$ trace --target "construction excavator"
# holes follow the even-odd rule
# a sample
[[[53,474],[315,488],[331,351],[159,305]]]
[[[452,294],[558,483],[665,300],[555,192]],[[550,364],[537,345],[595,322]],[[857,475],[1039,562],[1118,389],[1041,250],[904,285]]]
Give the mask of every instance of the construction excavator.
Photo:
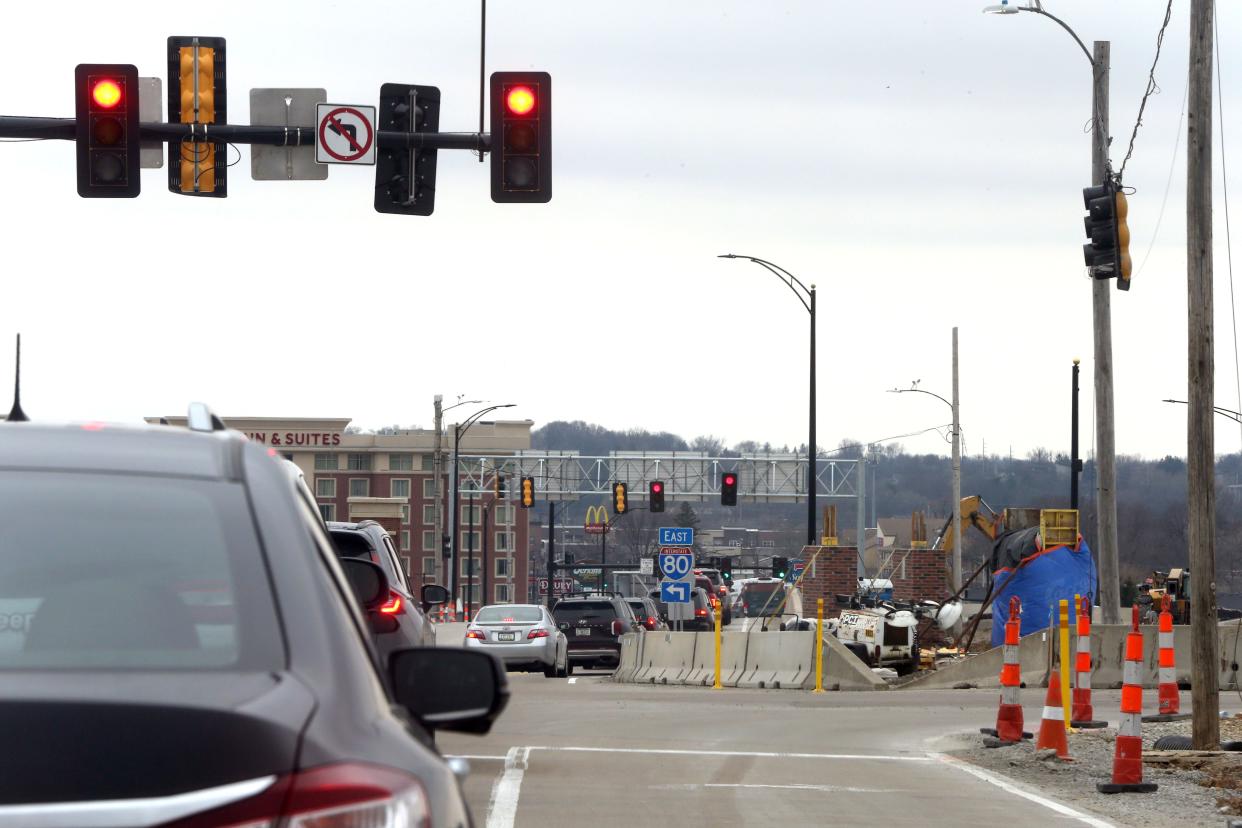
[[[952,549],[957,531],[965,532],[972,526],[994,542],[1001,533],[1038,526],[1045,546],[1060,544],[1072,544],[1077,541],[1078,529],[1077,512],[1073,510],[1057,509],[1042,509],[1030,507],[1008,507],[998,512],[991,507],[978,494],[962,498],[957,519],[950,517],[931,546],[937,549]]]

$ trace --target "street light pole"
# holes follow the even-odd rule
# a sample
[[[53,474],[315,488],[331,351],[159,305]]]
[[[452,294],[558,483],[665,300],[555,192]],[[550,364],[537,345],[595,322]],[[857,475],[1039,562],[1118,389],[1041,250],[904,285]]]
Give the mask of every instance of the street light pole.
[[[807,496],[807,546],[817,546],[816,536],[818,487],[817,483],[818,465],[816,434],[816,286],[813,282],[809,287],[788,271],[773,263],[759,258],[740,254],[722,254],[717,258],[746,259],[763,267],[775,275],[791,289],[808,312],[810,317],[809,358],[809,413],[806,492]],[[861,528],[865,521],[860,518],[859,555],[861,560],[863,543]],[[860,514],[862,509],[863,491],[860,487]],[[858,466],[861,470],[864,461],[860,458]],[[860,475],[859,486],[863,485]]]
[[[474,413],[463,422],[454,425],[454,439],[452,469],[451,505],[452,511],[451,525],[452,529],[450,564],[451,580],[449,586],[451,600],[457,600],[456,587],[458,582],[459,534],[460,517],[459,500],[459,454],[461,438],[479,419],[492,411],[502,408],[514,407],[516,404],[501,404],[491,406]]]

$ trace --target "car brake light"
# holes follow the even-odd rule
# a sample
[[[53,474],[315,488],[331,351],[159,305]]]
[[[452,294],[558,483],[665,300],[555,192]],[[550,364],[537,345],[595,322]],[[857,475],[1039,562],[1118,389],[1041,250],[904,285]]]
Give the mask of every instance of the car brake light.
[[[625,633],[623,622],[619,619],[614,619],[612,623],[612,635],[621,635]]]
[[[704,608],[700,608],[695,611],[696,617],[707,617],[707,610]]]
[[[277,824],[291,828],[351,828],[358,825],[379,826],[414,826],[426,828],[430,825],[430,810],[426,794],[417,778],[402,771],[386,767],[357,763],[343,763],[319,767],[282,777],[260,794],[241,801],[165,824],[164,828],[213,828],[224,825],[246,828],[263,828]]]
[[[470,639],[485,640],[485,635],[482,630],[475,629],[471,629],[467,631],[465,638]]]
[[[527,639],[546,638],[548,634],[547,630],[541,629],[532,629],[528,634]]]
[[[379,607],[379,612],[390,615],[398,613],[401,609],[402,605],[402,601],[400,596],[394,592],[390,592],[389,600]]]
[[[657,625],[657,619],[653,616],[647,616],[647,628],[650,630],[655,630]]]

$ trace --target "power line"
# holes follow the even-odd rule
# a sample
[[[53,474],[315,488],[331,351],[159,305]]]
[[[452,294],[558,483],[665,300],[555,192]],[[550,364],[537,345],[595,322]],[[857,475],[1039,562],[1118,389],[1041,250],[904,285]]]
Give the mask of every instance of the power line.
[[[1119,181],[1124,174],[1125,168],[1133,152],[1138,130],[1142,123],[1142,118],[1148,99],[1151,95],[1160,92],[1155,80],[1154,73],[1160,57],[1164,36],[1171,18],[1173,0],[1169,0],[1163,22],[1157,37],[1155,55],[1149,73],[1148,83],[1142,98],[1126,155],[1117,174]]]

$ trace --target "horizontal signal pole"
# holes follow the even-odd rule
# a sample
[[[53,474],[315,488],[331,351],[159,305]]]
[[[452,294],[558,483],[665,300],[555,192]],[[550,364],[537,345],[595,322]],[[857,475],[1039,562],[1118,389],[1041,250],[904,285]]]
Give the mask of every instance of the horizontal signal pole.
[[[237,144],[253,144],[275,146],[314,146],[316,142],[315,128],[252,125],[155,123],[141,123],[140,138],[145,141],[175,142],[182,141],[222,141]],[[491,133],[458,133],[377,131],[377,146],[387,148],[464,150],[489,152],[491,148]],[[0,116],[0,138],[14,138],[64,140],[76,140],[76,119],[14,116]]]

